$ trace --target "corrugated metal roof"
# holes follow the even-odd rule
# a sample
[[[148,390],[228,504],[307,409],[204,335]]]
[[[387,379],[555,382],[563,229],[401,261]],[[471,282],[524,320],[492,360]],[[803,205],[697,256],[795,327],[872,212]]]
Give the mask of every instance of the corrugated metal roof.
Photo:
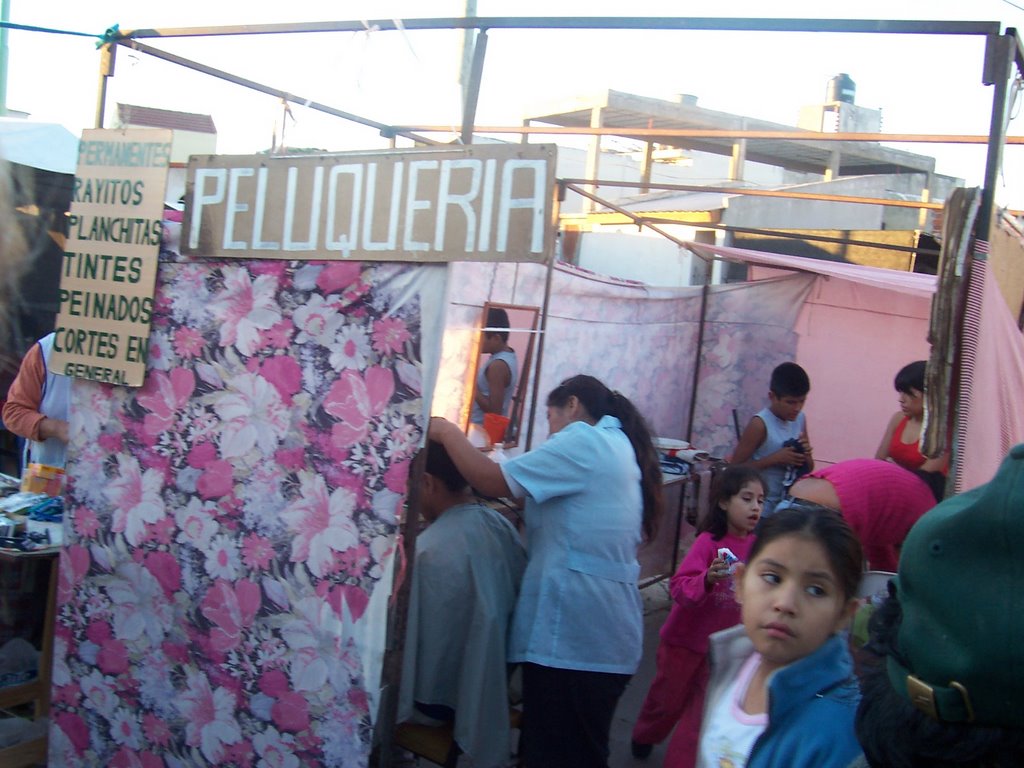
[[[217,133],[212,116],[200,114],[174,111],[170,110],[118,103],[118,122],[122,127],[127,126],[162,128],[211,134]]]

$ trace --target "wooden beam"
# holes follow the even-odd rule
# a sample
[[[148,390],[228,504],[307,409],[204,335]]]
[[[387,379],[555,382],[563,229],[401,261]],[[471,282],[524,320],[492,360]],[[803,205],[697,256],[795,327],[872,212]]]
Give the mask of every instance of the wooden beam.
[[[755,130],[683,129],[625,127],[551,126],[525,126],[475,126],[476,133],[505,134],[520,134],[612,136],[628,136],[643,139],[674,138],[739,140],[792,140],[796,141],[926,143],[969,144],[988,144],[988,135],[950,134],[906,134],[851,132],[819,132],[799,130],[785,131]],[[413,131],[425,133],[451,133],[451,126],[433,125],[392,126],[395,131]],[[1005,143],[1013,145],[1024,145],[1024,136],[1008,136]]]
[[[660,183],[643,184],[636,182],[569,178],[559,180],[567,184],[644,189],[695,192],[708,192],[724,194],[800,199],[821,201],[876,205],[920,209],[943,210],[944,204],[940,202],[925,202],[821,193],[801,192],[785,190],[767,190],[750,188]]]

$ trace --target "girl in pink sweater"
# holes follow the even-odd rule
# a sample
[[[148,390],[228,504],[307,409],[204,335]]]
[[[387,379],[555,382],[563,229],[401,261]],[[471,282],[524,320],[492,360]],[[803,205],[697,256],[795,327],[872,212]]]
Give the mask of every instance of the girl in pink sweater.
[[[661,630],[656,662],[657,670],[632,733],[632,752],[635,757],[644,758],[676,727],[664,764],[665,768],[692,768],[695,763],[705,692],[709,674],[708,659],[708,641],[711,634],[739,623],[740,611],[733,592],[732,573],[734,560],[745,561],[754,540],[753,531],[760,517],[766,489],[758,472],[748,466],[729,466],[718,478],[712,493],[711,508],[698,527],[698,535],[670,582],[670,591],[674,604]]]

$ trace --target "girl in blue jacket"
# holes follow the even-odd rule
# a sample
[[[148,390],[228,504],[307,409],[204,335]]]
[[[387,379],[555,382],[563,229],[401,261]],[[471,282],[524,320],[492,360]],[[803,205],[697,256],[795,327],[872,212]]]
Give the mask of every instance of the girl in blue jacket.
[[[738,565],[735,577],[737,599],[741,604],[742,625],[711,636],[712,677],[708,690],[697,765],[709,768],[845,768],[862,753],[853,729],[859,693],[843,629],[857,607],[856,591],[862,572],[862,551],[856,536],[838,513],[817,505],[803,502],[766,520],[745,565]]]

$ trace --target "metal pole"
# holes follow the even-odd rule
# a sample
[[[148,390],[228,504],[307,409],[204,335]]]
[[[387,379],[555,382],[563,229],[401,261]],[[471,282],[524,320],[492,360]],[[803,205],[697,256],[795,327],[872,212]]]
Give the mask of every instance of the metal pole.
[[[696,348],[694,370],[686,436],[686,441],[691,441],[697,400],[699,375],[700,374],[702,349],[705,332],[707,307],[709,292],[709,286],[706,281],[702,287],[700,316],[699,321]]]
[[[8,115],[7,104],[8,54],[8,31],[6,26],[0,26],[0,116],[4,116]],[[10,0],[0,0],[0,22],[6,24],[9,20]]]
[[[995,191],[1001,169],[1003,149],[1006,138],[1006,117],[1009,81],[1013,60],[1016,53],[1015,37],[1008,35],[990,36],[986,45],[984,83],[993,85],[993,101],[983,189],[974,231],[975,238],[989,242],[994,207]]]
[[[307,99],[200,63],[152,47],[134,40],[124,39],[118,41],[118,45],[124,45],[138,51],[233,83],[263,93],[301,105],[305,107],[377,129],[388,139],[398,135],[429,145],[441,145],[441,142],[401,129],[394,129],[390,126]]]
[[[608,201],[604,200],[590,192],[576,185],[563,181],[558,182],[565,187],[572,190],[593,202],[599,203],[634,220],[640,226],[646,226],[653,231],[661,235],[681,247],[689,249],[689,244],[686,242],[653,225],[643,217],[638,216]],[[710,225],[702,223],[702,227]],[[699,254],[696,254],[701,258],[706,258]],[[668,222],[673,224],[678,222]]]
[[[468,100],[468,85],[472,63],[473,42],[475,38],[475,30],[467,28],[463,30],[459,67],[459,82],[462,87],[463,105]],[[464,13],[465,18],[477,18],[477,0],[465,0]]]
[[[466,85],[466,96],[464,104],[461,137],[462,144],[472,144],[476,112],[479,96],[488,37],[486,30],[480,30],[476,37],[470,74],[469,81]]]
[[[96,110],[95,128],[104,128],[105,105],[109,78],[114,75],[116,60],[116,45],[107,42],[100,50],[100,76]]]
[[[969,144],[985,144],[988,140],[988,135],[955,134],[842,132],[833,133],[798,130],[722,129],[682,129],[616,126],[612,127],[592,126],[560,126],[538,125],[502,126],[476,126],[477,133],[603,136],[621,136],[639,139],[719,139],[732,141],[743,140],[770,140],[816,142],[865,142]],[[417,125],[394,126],[399,129],[435,133],[451,132],[451,127],[437,124]],[[1005,138],[1008,144],[1024,145],[1024,136],[1010,136]]]
[[[313,32],[361,32],[369,28],[385,31],[443,30],[458,29],[546,29],[659,30],[839,33],[950,35],[983,36],[1001,33],[1001,22],[987,21],[817,19],[678,17],[560,17],[536,16],[532,17],[450,17],[446,18],[370,19],[313,22],[122,30],[123,38],[181,37],[302,33]]]
[[[567,184],[587,186],[591,185],[652,190],[665,190],[695,192],[713,192],[717,194],[728,195],[733,194],[738,195],[772,197],[861,204],[879,205],[918,209],[942,210],[945,204],[938,202],[897,200],[819,193],[796,192],[787,190],[769,190],[739,187],[722,187],[711,185],[694,185],[663,183],[630,182],[614,180],[565,178],[560,180]]]
[[[529,451],[532,445],[535,418],[538,405],[540,382],[549,313],[551,291],[554,267],[557,256],[557,248],[553,246],[548,260],[543,302],[541,310],[539,335],[533,381],[532,392],[525,450]],[[560,203],[564,196],[564,185],[556,183],[555,197],[552,204],[552,214],[549,226],[554,229],[553,243],[557,242],[557,232],[559,217]]]
[[[858,246],[867,248],[893,251],[897,252],[938,255],[938,250],[923,249],[919,247],[843,237],[836,237],[798,232],[790,232],[757,228],[741,227],[708,222],[702,222],[690,225],[699,228],[719,230],[732,233],[759,235],[781,239],[800,240],[811,242],[835,243],[845,246]],[[665,224],[679,224],[680,222],[667,219],[659,219],[655,217],[638,217],[636,223],[646,226],[659,233],[659,228],[651,226],[651,222]]]

